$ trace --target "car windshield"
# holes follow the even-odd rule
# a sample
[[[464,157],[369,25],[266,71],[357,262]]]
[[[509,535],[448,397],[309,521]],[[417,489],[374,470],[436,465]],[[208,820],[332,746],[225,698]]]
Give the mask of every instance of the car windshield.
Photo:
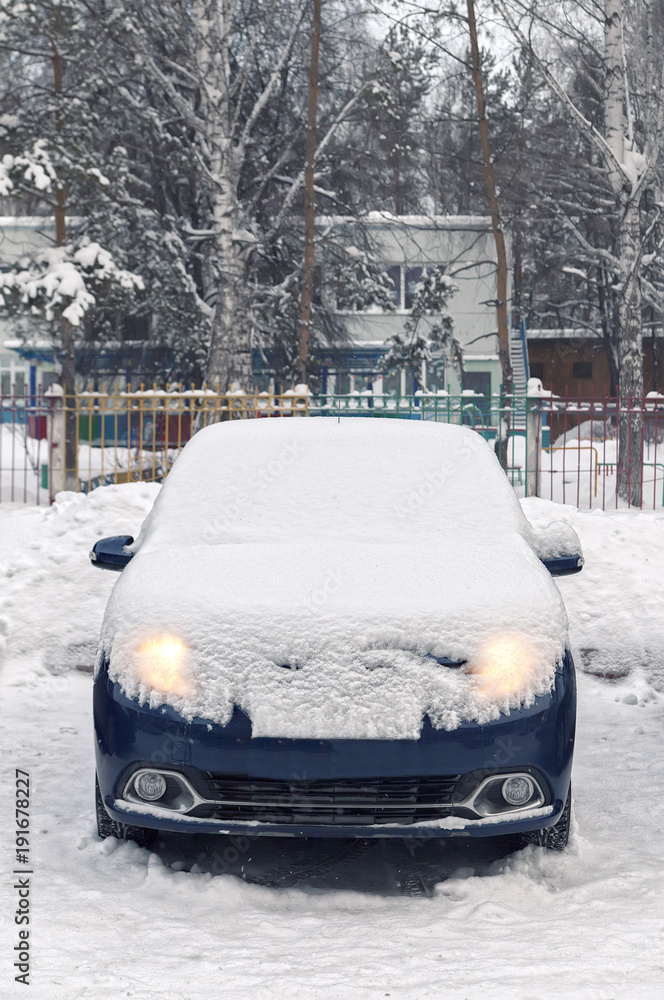
[[[404,542],[429,537],[454,539],[479,532],[500,536],[513,530],[523,534],[526,522],[519,505],[489,445],[474,431],[456,426],[367,419],[290,419],[226,423],[203,430],[188,444],[168,478],[146,531],[150,544],[209,544],[242,541],[279,541],[332,538]]]

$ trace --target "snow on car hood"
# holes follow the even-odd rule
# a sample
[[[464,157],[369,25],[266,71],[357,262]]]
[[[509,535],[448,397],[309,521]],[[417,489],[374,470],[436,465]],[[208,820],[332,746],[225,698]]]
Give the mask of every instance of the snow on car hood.
[[[485,722],[548,691],[565,646],[567,622],[559,591],[533,552],[531,530],[491,450],[477,434],[464,428],[390,420],[260,420],[221,425],[200,432],[179,457],[135,545],[136,554],[114,588],[104,623],[101,646],[110,659],[110,673],[127,694],[155,707],[168,702],[188,719],[198,717],[225,725],[236,703],[250,716],[254,736],[309,738],[418,738],[425,714],[435,726],[453,730],[463,720]],[[490,648],[505,641],[517,645],[532,667],[516,694],[489,689],[476,674]],[[156,691],[146,681],[139,654],[145,643],[170,636],[185,650],[181,666],[183,681],[171,691]]]

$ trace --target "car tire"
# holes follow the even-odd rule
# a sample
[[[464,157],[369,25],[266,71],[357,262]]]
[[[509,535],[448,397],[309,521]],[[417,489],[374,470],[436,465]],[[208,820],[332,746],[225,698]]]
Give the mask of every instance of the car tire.
[[[531,844],[551,850],[562,851],[568,846],[570,828],[571,812],[571,783],[570,785],[564,809],[556,823],[551,827],[522,834],[522,847]]]
[[[108,814],[105,808],[97,777],[95,777],[95,798],[97,827],[99,838],[104,839],[110,836],[120,840],[131,841],[142,847],[150,847],[156,839],[157,831],[152,829],[134,826],[114,820]]]

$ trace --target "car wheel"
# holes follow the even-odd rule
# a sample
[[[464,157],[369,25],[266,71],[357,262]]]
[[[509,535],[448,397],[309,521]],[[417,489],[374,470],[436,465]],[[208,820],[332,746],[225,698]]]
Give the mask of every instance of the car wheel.
[[[552,850],[561,851],[567,847],[569,837],[571,813],[571,783],[570,785],[564,809],[556,823],[551,827],[522,834],[522,846],[532,844]]]
[[[95,783],[95,793],[97,828],[99,837],[104,839],[110,836],[120,840],[131,841],[142,847],[148,847],[153,844],[157,836],[157,830],[129,825],[112,819],[106,812],[97,777]]]

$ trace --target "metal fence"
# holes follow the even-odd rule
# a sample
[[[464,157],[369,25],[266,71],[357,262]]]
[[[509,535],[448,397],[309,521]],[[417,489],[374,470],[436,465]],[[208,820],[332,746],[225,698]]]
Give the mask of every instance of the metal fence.
[[[41,505],[50,501],[50,470],[54,450],[52,436],[55,423],[53,418],[57,404],[57,397],[45,395],[13,394],[0,396],[0,502],[36,503]]]
[[[529,441],[536,437],[529,449],[535,461],[533,480],[536,495],[584,509],[613,509],[635,506],[645,510],[664,507],[664,396],[652,391],[646,397],[625,399],[606,397],[540,399],[537,409],[529,423]],[[617,488],[622,465],[622,489]]]
[[[375,394],[369,390],[342,395],[284,393],[226,394],[207,388],[145,389],[109,392],[92,388],[65,399],[56,386],[43,395],[14,394],[0,397],[0,502],[48,504],[61,489],[87,492],[101,485],[139,481],[162,481],[186,442],[201,428],[222,420],[332,416],[435,421],[470,426],[495,447],[502,436],[507,448],[507,473],[519,497],[535,495],[582,508],[614,508],[632,505],[635,489],[625,502],[617,493],[620,429],[629,448],[642,446],[641,462],[629,460],[629,473],[642,507],[652,509],[664,506],[664,396],[653,394],[639,400],[506,396],[487,397],[468,391],[456,396],[441,392],[409,395]],[[630,429],[639,430],[636,440]]]

